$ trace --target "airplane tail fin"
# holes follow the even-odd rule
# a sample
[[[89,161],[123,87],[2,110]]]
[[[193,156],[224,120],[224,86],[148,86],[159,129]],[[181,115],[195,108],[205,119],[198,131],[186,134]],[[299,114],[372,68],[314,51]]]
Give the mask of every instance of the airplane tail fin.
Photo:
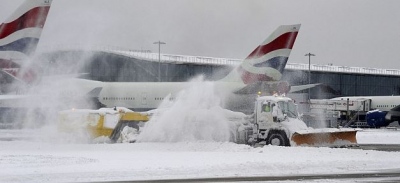
[[[239,67],[235,69],[224,78],[220,81],[238,82],[242,82],[247,85],[260,81],[277,81],[281,79],[283,71],[285,67],[299,30],[300,28],[300,23],[295,25],[282,25],[277,28],[270,36],[251,52],[247,58],[243,61]]]
[[[23,63],[35,51],[44,25],[50,8],[51,0],[25,0],[13,14],[5,20],[5,22],[0,25],[0,68],[4,71],[9,73],[27,82],[33,78],[32,71],[27,71],[28,75],[16,72],[16,70],[20,70]]]

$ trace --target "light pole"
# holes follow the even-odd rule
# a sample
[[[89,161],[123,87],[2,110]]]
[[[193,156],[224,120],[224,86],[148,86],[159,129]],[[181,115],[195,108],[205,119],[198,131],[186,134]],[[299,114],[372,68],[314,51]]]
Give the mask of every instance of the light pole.
[[[159,57],[158,73],[158,81],[161,82],[160,71],[160,61],[161,63],[160,58],[160,54],[161,44],[167,44],[164,42],[159,41],[157,42],[152,43],[154,44],[158,44],[158,54],[159,52],[158,57],[159,55],[158,59]]]
[[[309,57],[309,62],[308,67],[309,65],[308,73],[309,71],[308,76],[308,84],[311,84],[311,73],[310,69],[311,63],[310,65],[311,61],[311,56],[316,56],[316,55],[311,53],[308,53],[304,55]],[[308,90],[308,98],[310,101],[310,87]]]

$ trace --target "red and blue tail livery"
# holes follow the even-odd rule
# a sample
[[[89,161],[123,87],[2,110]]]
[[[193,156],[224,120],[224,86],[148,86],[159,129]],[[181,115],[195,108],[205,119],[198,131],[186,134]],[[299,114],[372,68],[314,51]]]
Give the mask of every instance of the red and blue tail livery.
[[[241,75],[242,81],[246,84],[250,84],[259,81],[277,81],[281,79],[283,71],[285,67],[291,51],[292,49],[300,28],[300,25],[282,25],[275,30],[270,36],[253,51],[250,54],[243,62],[241,66],[238,68]]]
[[[285,67],[294,44],[300,28],[300,24],[295,25],[283,25],[278,27],[270,36],[251,52],[247,58],[243,61],[239,67],[227,76],[228,77],[224,79],[234,81],[241,80],[245,84],[251,84],[260,81],[277,81],[281,79],[283,71]]]
[[[51,0],[25,0],[21,6],[9,17],[0,26],[0,68],[10,74],[17,76],[17,72],[24,63],[23,62],[25,59],[30,57],[35,51],[43,28],[50,8]]]

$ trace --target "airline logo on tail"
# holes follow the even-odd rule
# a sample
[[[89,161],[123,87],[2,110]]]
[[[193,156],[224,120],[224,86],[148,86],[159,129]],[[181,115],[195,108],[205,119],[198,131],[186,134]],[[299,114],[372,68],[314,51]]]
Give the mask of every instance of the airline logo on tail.
[[[51,0],[26,0],[5,22],[0,25],[0,68],[12,75],[17,76],[17,73],[23,63],[21,62],[30,56],[35,51],[50,8]],[[27,72],[19,76],[23,79],[29,80],[32,75],[32,71],[25,71]]]
[[[285,67],[299,30],[300,28],[300,24],[296,25],[283,25],[279,27],[261,44],[253,51],[250,54],[241,64],[238,69],[239,74],[244,84],[250,84],[259,81],[277,81],[281,79],[283,71]]]

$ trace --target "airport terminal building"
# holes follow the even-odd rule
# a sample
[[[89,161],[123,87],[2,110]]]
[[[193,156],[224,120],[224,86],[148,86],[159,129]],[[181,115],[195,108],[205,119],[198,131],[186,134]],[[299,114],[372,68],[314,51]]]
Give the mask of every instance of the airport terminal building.
[[[69,50],[47,52],[38,57],[38,64],[45,75],[62,74],[69,74],[78,75],[83,78],[100,81],[109,82],[179,82],[188,81],[200,75],[206,80],[217,80],[223,78],[242,61],[238,59],[216,58],[209,57],[162,54],[139,51],[120,51],[120,49],[102,49],[96,50],[73,49]],[[321,83],[317,87],[292,94],[288,96],[293,98],[299,106],[299,112],[304,114],[311,111],[308,99],[328,99],[336,97],[349,96],[375,96],[400,95],[400,70],[380,69],[326,65],[287,63],[282,79],[292,85],[304,85],[309,83]],[[5,88],[3,83],[9,83],[5,81],[0,83],[1,88]],[[252,112],[251,108],[247,107],[245,112]],[[329,120],[334,121],[333,115]]]
[[[75,66],[79,67],[79,72],[86,73],[85,78],[101,81],[114,82],[118,81],[129,82],[178,82],[187,81],[199,75],[203,75],[206,80],[217,80],[223,78],[232,69],[242,61],[238,59],[216,58],[209,57],[163,54],[154,53],[143,51],[121,51],[117,49],[101,49],[97,51],[77,51],[71,50],[51,52],[42,55],[42,60],[52,68],[57,67],[63,67],[63,63],[77,62]],[[400,95],[400,70],[357,67],[352,67],[328,65],[305,64],[291,63],[287,63],[282,80],[288,81],[292,85],[301,85],[308,84],[309,76],[312,83],[320,83],[322,84],[310,90],[310,99],[327,99],[335,97],[348,96],[369,96]],[[300,92],[308,95],[308,90]]]

